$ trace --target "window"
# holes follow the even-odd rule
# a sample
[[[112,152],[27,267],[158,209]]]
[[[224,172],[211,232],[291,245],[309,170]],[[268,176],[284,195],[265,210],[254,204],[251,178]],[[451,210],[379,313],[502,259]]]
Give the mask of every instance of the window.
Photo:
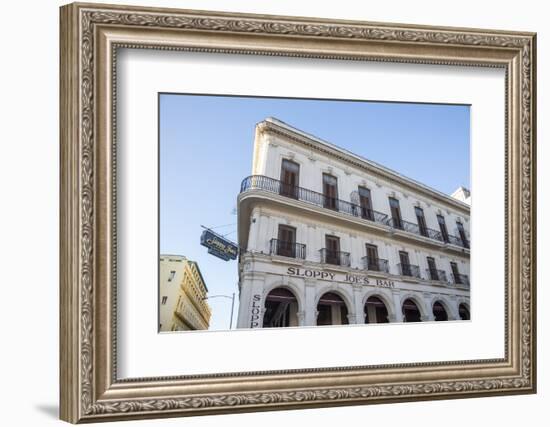
[[[366,244],[367,261],[366,264],[367,270],[374,271],[378,271],[380,270],[379,265],[377,246],[370,244]]]
[[[456,222],[460,238],[461,238],[462,243],[465,248],[469,248],[469,243],[462,223],[458,221]]]
[[[371,197],[371,193],[369,189],[364,187],[359,187],[358,191],[359,195],[359,201],[361,212],[361,217],[373,221],[374,219],[374,215],[372,210]]]
[[[415,207],[415,212],[417,219],[418,224],[420,233],[423,236],[428,236],[428,233],[423,209],[419,207]]]
[[[449,237],[446,225],[445,218],[441,215],[438,214],[437,217],[443,241],[447,243],[449,243]]]
[[[294,198],[298,198],[299,194],[298,190],[299,180],[299,164],[289,160],[283,158],[281,168],[281,177],[280,194],[285,196]]]
[[[439,280],[438,272],[436,267],[435,260],[433,257],[427,257],[428,268],[431,281],[432,280]]]
[[[391,214],[393,226],[396,228],[402,229],[402,223],[400,209],[399,202],[397,199],[390,197],[389,200]]]
[[[165,305],[167,301],[167,296],[163,296],[162,299],[162,305]]]
[[[328,236],[328,234],[325,238],[326,248],[325,262],[329,264],[340,265],[340,239],[335,236]]]
[[[324,207],[331,209],[338,210],[337,203],[338,195],[337,182],[337,178],[331,175],[323,173],[323,191]]]
[[[169,277],[168,278],[168,282],[171,282],[174,278],[176,272],[174,271],[170,271]]]
[[[284,225],[279,225],[278,233],[277,248],[277,255],[289,257],[296,257],[296,228]]]
[[[450,264],[452,272],[454,279],[455,284],[461,284],[461,279],[457,264],[454,262],[450,262]]]
[[[401,266],[401,271],[402,275],[408,276],[412,276],[411,267],[408,253],[405,251],[399,251],[399,254]]]

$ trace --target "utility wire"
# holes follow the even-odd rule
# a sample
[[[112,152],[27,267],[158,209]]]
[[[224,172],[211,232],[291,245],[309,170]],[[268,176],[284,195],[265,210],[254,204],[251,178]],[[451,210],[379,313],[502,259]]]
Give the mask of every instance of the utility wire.
[[[238,223],[232,223],[230,224],[220,225],[212,227],[203,227],[205,228],[214,229],[221,228],[225,227],[232,226],[236,225]]]

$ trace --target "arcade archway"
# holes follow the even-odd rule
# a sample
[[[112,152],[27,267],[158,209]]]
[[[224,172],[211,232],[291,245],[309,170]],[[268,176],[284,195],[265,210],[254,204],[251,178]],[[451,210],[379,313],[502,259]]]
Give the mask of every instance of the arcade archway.
[[[421,322],[421,313],[419,308],[415,301],[409,298],[404,301],[402,306],[403,320],[405,322]]]
[[[348,309],[344,301],[341,296],[333,292],[324,293],[319,300],[317,307],[317,326],[336,325],[344,325],[349,323],[348,316]]]
[[[436,321],[447,321],[448,319],[448,315],[443,305],[440,301],[436,301],[433,305],[433,308],[432,308],[435,322]]]
[[[276,327],[281,327],[298,326],[298,318],[297,314],[298,310],[298,301],[294,294],[289,289],[279,287],[270,291],[265,300],[265,309],[263,321],[263,328]]]
[[[470,312],[469,308],[465,303],[461,303],[459,306],[459,315],[461,320],[470,320]]]
[[[389,323],[388,314],[388,310],[385,304],[379,297],[375,296],[370,296],[367,300],[364,307],[365,315],[365,323]]]

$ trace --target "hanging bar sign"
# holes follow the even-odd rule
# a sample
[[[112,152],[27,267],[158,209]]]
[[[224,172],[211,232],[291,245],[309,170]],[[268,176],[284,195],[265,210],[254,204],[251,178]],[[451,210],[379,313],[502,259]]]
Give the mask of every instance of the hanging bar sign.
[[[205,229],[201,235],[201,245],[202,245],[208,248],[208,253],[226,261],[230,260],[234,260],[237,258],[238,250],[238,246],[209,229]]]

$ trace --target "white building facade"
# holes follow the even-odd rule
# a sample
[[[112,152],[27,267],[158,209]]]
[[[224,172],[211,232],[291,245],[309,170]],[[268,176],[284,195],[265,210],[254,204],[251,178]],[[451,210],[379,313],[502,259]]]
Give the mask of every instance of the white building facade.
[[[470,206],[465,202],[439,192],[377,164],[292,127],[276,119],[268,118],[256,126],[252,175],[243,180],[238,200],[238,232],[241,251],[239,262],[239,309],[237,327],[245,328],[328,325],[449,320],[470,320],[470,247],[469,242]]]

